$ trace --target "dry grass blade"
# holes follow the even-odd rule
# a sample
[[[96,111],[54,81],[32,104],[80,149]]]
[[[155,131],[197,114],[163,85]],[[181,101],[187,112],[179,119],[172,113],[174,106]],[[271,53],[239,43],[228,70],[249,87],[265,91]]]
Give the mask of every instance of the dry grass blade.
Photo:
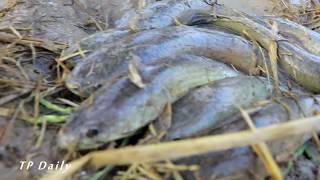
[[[89,52],[87,50],[83,51],[82,50],[77,52],[76,52],[66,56],[62,57],[59,58],[58,61],[63,62],[70,59],[74,57],[76,57],[80,55],[82,56],[83,54]]]
[[[274,41],[270,44],[268,53],[271,61],[271,65],[272,73],[274,81],[275,87],[276,92],[279,92],[279,80],[277,66],[278,68],[278,46],[276,41]]]
[[[162,180],[161,176],[155,172],[153,168],[146,164],[142,164],[142,165],[138,167],[138,169],[139,171],[150,179],[153,180]]]
[[[175,17],[172,17],[175,25],[178,26],[183,26],[184,24],[179,21],[180,20]]]
[[[313,139],[319,151],[320,151],[320,140],[317,132],[313,132]]]
[[[73,174],[77,170],[78,170],[83,166],[79,166],[79,162],[84,162],[81,164],[85,166],[86,162],[95,167],[100,168],[109,165],[121,165],[135,163],[139,163],[152,162],[171,159],[175,159],[195,155],[216,151],[226,150],[228,149],[250,145],[272,140],[279,139],[290,136],[311,133],[313,131],[320,130],[320,114],[309,118],[305,118],[290,122],[274,125],[267,127],[258,129],[254,132],[250,130],[236,133],[232,133],[223,135],[211,136],[193,139],[183,140],[158,144],[137,146],[133,147],[127,147],[119,149],[102,151],[92,152],[78,160],[70,163],[72,168],[63,172],[59,171],[55,171],[45,177],[48,180],[63,179]]]
[[[7,0],[6,3],[5,7],[4,8],[0,10],[0,17],[4,16],[5,15],[7,11],[11,11],[9,10],[13,8],[16,6],[17,2],[17,0]]]
[[[171,163],[173,162],[167,161],[167,163],[163,164],[164,163],[154,164],[154,166],[155,168],[160,169],[163,171],[167,170],[176,171],[197,171],[201,168],[197,165],[175,165]]]
[[[36,119],[39,116],[40,112],[40,107],[39,109],[40,101],[40,90],[41,84],[41,80],[39,77],[37,84],[37,85],[34,91],[34,111],[33,115]]]
[[[45,135],[47,127],[47,121],[43,121],[41,126],[41,130],[36,142],[35,147],[36,149],[41,147],[44,140]]]
[[[134,33],[139,32],[139,27],[138,29],[137,25],[139,18],[137,15],[131,19],[129,23],[129,27],[130,31]]]
[[[147,3],[146,0],[139,0],[138,3],[138,10],[142,10],[145,6],[146,8]]]
[[[27,46],[29,47],[31,43],[32,44],[36,47],[38,47],[46,49],[53,52],[57,52],[59,50],[64,48],[64,45],[59,44],[52,42],[48,40],[43,40],[29,37],[25,37],[21,39],[20,39],[14,35],[4,32],[0,32],[0,41],[10,43],[14,43]]]
[[[138,70],[138,64],[137,60],[134,59],[138,57],[133,56],[134,60],[132,60],[129,64],[129,68],[128,66],[129,72],[128,76],[132,83],[133,83],[140,88],[144,88],[145,86],[145,84],[143,82]]]
[[[168,163],[164,164],[168,166],[167,167],[171,168],[171,172],[173,175],[173,179],[176,180],[183,180],[183,178],[180,173],[176,170],[173,168],[176,168],[177,165],[173,164],[172,162],[168,160],[169,161],[165,161]],[[188,171],[190,169],[189,167]]]
[[[280,0],[280,1],[285,8],[289,9],[289,6],[286,4],[288,3],[283,0]]]
[[[313,4],[317,7],[319,7],[320,6],[320,2],[317,0],[311,0]]]
[[[74,102],[73,102],[70,100],[62,98],[57,98],[57,100],[58,100],[66,105],[70,106],[74,108],[78,108],[80,105]]]
[[[253,150],[257,153],[269,173],[274,180],[281,180],[283,179],[280,168],[279,167],[275,161],[266,143],[264,142],[263,142],[256,144],[252,145]],[[239,109],[243,117],[247,123],[250,129],[255,132],[257,130],[248,113],[240,107],[239,108]]]
[[[10,26],[9,29],[20,39],[22,39],[22,37],[20,33],[12,26]]]
[[[261,52],[262,56],[263,63],[265,67],[266,68],[261,68],[264,72],[262,73],[265,73],[267,77],[269,83],[269,85],[271,80],[270,79],[270,75],[269,68],[268,67],[266,58],[263,52],[263,50],[261,46],[259,46],[259,51]]]
[[[24,101],[21,101],[16,109],[9,122],[7,125],[7,126],[4,133],[1,137],[0,142],[0,144],[6,144],[10,133],[12,133],[12,131],[11,131],[17,118],[19,113],[20,113],[21,110],[23,105],[24,105]]]
[[[57,83],[61,83],[62,84],[67,79],[68,75],[71,71],[65,64],[57,59],[55,59],[56,63],[57,70],[56,74],[57,72]]]
[[[72,3],[73,1],[72,5],[74,2],[74,5],[78,6],[81,10],[82,11],[86,13],[89,17],[90,20],[93,21],[93,22],[99,30],[99,31],[103,31],[104,30],[98,22],[94,17],[91,16],[93,16],[92,13],[91,14],[88,10],[87,12],[86,4],[85,6],[82,1],[78,0],[73,0]]]
[[[243,29],[243,34],[249,39],[251,40],[249,41],[252,41],[253,48],[256,49],[254,48],[259,48],[260,53],[261,51],[262,56],[264,56],[263,50],[262,50],[260,45],[258,43],[248,31],[244,30]],[[253,66],[252,66],[253,68],[249,70],[249,75],[253,75],[258,73],[256,71],[258,70],[257,65],[257,57],[255,53],[252,53]],[[268,71],[267,65],[266,67],[266,71]]]
[[[3,97],[0,98],[0,106],[16,99],[30,92],[32,90],[28,89],[24,89],[20,91],[19,92],[13,93],[7,96]]]
[[[0,107],[0,116],[3,117],[11,117],[14,112],[15,112],[14,109],[4,108]],[[19,114],[17,118],[19,119],[28,120],[30,119],[30,116],[23,115]]]

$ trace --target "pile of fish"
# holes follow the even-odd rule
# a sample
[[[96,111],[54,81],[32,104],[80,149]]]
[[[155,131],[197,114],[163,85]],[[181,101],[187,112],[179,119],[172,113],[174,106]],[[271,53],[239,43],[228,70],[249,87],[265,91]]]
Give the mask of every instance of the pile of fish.
[[[66,61],[73,69],[66,82],[66,86],[73,92],[88,99],[72,115],[59,134],[59,145],[64,149],[73,144],[80,150],[97,148],[112,141],[131,136],[152,122],[165,124],[166,135],[162,141],[169,141],[179,139],[232,132],[247,129],[246,121],[242,118],[239,108],[247,109],[253,121],[258,128],[313,115],[320,112],[320,96],[315,95],[320,92],[320,35],[300,25],[285,19],[270,17],[254,17],[229,10],[222,6],[202,0],[163,0],[161,1],[143,1],[148,3],[125,7],[116,13],[112,11],[107,13],[109,30],[91,35],[83,39],[66,50],[64,56],[73,57]],[[205,179],[233,176],[240,173],[253,171],[259,161],[248,146],[238,149],[187,158],[176,163],[199,164],[201,168],[200,175]],[[310,137],[300,137],[302,136],[269,143],[270,149],[275,156],[285,153],[291,153]],[[171,117],[162,119],[163,114]]]

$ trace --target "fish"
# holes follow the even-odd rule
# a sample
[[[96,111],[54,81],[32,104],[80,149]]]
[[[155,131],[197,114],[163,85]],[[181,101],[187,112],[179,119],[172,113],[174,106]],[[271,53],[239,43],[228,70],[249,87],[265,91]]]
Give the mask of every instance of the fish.
[[[131,15],[131,16],[136,14],[147,6],[151,4],[156,3],[156,0],[124,0],[120,1],[116,0],[108,0],[106,1],[102,1],[101,4],[105,18],[106,26],[107,29],[118,29],[119,23],[120,22],[124,21],[123,19],[129,15]]]
[[[129,0],[125,1],[106,1],[102,6],[104,7],[108,26],[106,31],[98,32],[82,39],[78,42],[73,44],[64,52],[64,56],[68,56],[77,51],[79,47],[89,54],[105,45],[111,44],[120,40],[136,32],[167,27],[171,26],[187,24],[190,16],[194,13],[200,11],[208,11],[212,9],[210,5],[201,0],[192,1],[182,0],[174,0],[158,1],[150,0],[142,7],[138,6],[140,1],[147,1],[145,0]],[[67,62],[74,66],[79,58],[79,57]]]
[[[279,52],[278,54],[280,58],[279,63],[283,68],[288,75],[307,90],[308,90],[314,93],[320,93],[320,57],[306,51],[300,47],[292,45],[287,42],[281,42],[279,48]]]
[[[71,72],[66,81],[67,87],[76,94],[89,94],[105,83],[127,71],[128,62],[133,59],[138,59],[139,62],[146,65],[157,61],[162,58],[176,55],[177,54],[189,54],[211,58],[230,65],[243,72],[254,75],[259,73],[258,65],[263,65],[262,59],[267,56],[262,54],[265,53],[258,49],[248,41],[239,36],[218,31],[192,27],[182,26],[177,27],[169,27],[161,29],[157,29],[146,31],[132,35],[129,39],[122,41],[111,46],[107,46],[98,50],[91,54],[78,64]]]
[[[96,51],[101,51],[100,48],[107,49],[118,52],[120,48],[122,50],[126,48],[131,48],[131,47],[143,44],[157,43],[157,40],[164,36],[158,32],[147,32],[142,36],[136,37],[135,33],[133,33],[129,30],[108,29],[109,30],[93,34],[87,37],[82,39],[77,43],[72,45],[63,52],[63,57],[71,56],[75,53],[80,50],[88,57],[91,53],[96,53]],[[74,67],[82,61],[86,61],[87,58],[76,56],[68,59],[66,62],[70,66]]]
[[[63,57],[66,57],[71,55],[76,52],[80,49],[84,52],[85,56],[91,53],[95,50],[100,48],[103,45],[110,44],[116,42],[129,35],[130,34],[130,30],[126,30],[108,29],[110,30],[95,33],[82,39],[78,42],[73,44],[69,47],[63,52]],[[69,58],[71,59],[66,62],[71,65],[75,66],[78,61],[80,61],[78,56],[77,60],[76,58]]]
[[[132,10],[123,15],[123,17],[114,22],[116,29],[125,29],[134,28],[135,31],[140,31],[149,29],[153,29],[162,28],[174,25],[179,24],[178,19],[184,17],[183,15],[192,11],[208,11],[212,10],[212,5],[209,4],[202,0],[191,0],[193,1],[185,0],[164,0],[151,3],[139,10]]]
[[[319,33],[299,24],[289,20],[281,18],[270,18],[272,19],[268,19],[268,21],[277,26],[278,32],[281,35],[287,39],[291,43],[295,43],[302,47],[302,48],[307,50],[308,52],[318,56],[320,56],[320,35]]]
[[[157,118],[167,104],[171,104],[193,89],[205,84],[228,77],[232,77],[242,75],[242,73],[238,72],[224,64],[204,57],[189,55],[178,55],[165,58],[151,65],[138,68],[139,76],[144,85],[143,88],[134,83],[126,76],[119,79],[112,84],[106,85],[99,89],[90,99],[90,103],[84,103],[70,118],[61,131],[58,140],[60,147],[65,148],[72,144],[78,143],[78,149],[86,149],[95,148],[112,141],[129,136]]]
[[[238,112],[240,107],[243,108],[247,107],[253,103],[267,99],[272,95],[273,89],[273,84],[265,78],[252,76],[237,76],[216,81],[209,85],[203,86],[189,93],[178,101],[173,105],[172,124],[166,133],[166,138],[169,140],[186,138],[196,136],[205,132],[213,127],[221,121],[236,114]]]
[[[269,49],[271,44],[277,43],[277,48],[279,60],[278,63],[290,77],[307,90],[308,90],[314,93],[320,93],[320,57],[312,53],[311,53],[299,46],[291,43],[283,37],[279,35],[263,25],[256,22],[246,17],[232,17],[234,16],[226,17],[218,17],[208,14],[203,13],[201,19],[201,15],[198,15],[198,17],[194,24],[201,23],[213,24],[214,25],[226,29],[230,32],[240,35],[245,31],[256,41],[265,49]]]
[[[249,146],[224,151],[205,154],[202,155],[189,157],[176,161],[176,163],[186,165],[199,165],[200,169],[199,175],[203,179],[210,179],[210,177],[220,178],[239,175],[243,175],[247,178],[250,177],[250,173],[258,174],[261,178],[269,176],[263,165]],[[271,101],[267,104],[251,107],[256,110],[248,111],[248,112],[252,120],[257,128],[265,127],[298,119],[305,117],[309,117],[320,112],[320,95],[317,96],[299,96],[295,98],[284,97]],[[288,138],[276,140],[271,142],[267,142],[268,148],[275,157],[277,159],[287,158],[289,160],[293,153],[307,140],[311,138],[311,135],[300,135],[298,136],[292,136]],[[248,125],[239,112],[238,114],[221,122],[206,133],[208,135],[215,135],[236,132],[248,129]],[[188,173],[183,175],[188,179]]]

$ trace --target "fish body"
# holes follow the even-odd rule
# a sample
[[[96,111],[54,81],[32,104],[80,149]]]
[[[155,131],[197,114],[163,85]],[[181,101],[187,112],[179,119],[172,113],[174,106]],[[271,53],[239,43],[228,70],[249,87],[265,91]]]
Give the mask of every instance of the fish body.
[[[279,51],[278,55],[280,59],[279,63],[281,66],[289,76],[306,89],[312,92],[316,93],[320,93],[320,56],[315,55],[305,50],[300,47],[294,45],[287,42],[279,42]]]
[[[138,31],[167,27],[177,25],[187,24],[191,15],[198,11],[203,11],[208,12],[212,7],[201,0],[192,1],[182,0],[174,0],[158,1],[154,2],[154,0],[133,0],[117,1],[111,0],[103,3],[102,5],[105,11],[107,23],[106,31],[98,32],[85,38],[81,39],[79,43],[75,43],[63,53],[65,57],[77,51],[79,47],[89,54],[105,45],[112,44],[125,38],[131,34],[133,34]],[[71,64],[74,65],[77,58],[73,58],[73,61],[67,61]]]
[[[320,96],[306,96],[302,95],[304,96],[300,96],[293,98],[281,98],[269,103],[265,105],[261,105],[260,107],[255,107],[255,110],[250,113],[251,119],[255,122],[255,126],[258,128],[265,127],[274,124],[286,122],[292,120],[294,120],[312,116],[320,112]],[[229,124],[233,127],[228,127],[228,132],[239,131],[236,129],[240,128],[244,129],[247,127],[246,123],[243,119],[241,114],[238,115],[220,124]],[[278,151],[275,153],[280,153],[291,152],[297,148],[288,146],[286,151]],[[274,141],[273,145],[269,146],[272,148],[273,146],[275,147],[280,146],[281,143],[275,143],[278,141]],[[221,132],[225,130],[221,130]]]
[[[225,151],[210,153],[202,155],[185,158],[177,162],[186,165],[194,165],[196,164],[200,166],[200,175],[202,179],[209,179],[214,176],[216,179],[236,176],[239,175],[244,175],[246,179],[251,176],[249,172],[253,172],[263,179],[269,175],[262,163],[258,159],[255,154],[249,146],[243,147]],[[311,97],[309,96],[300,96],[296,99],[286,98],[282,98],[277,101],[271,102],[267,104],[256,107],[256,110],[249,113],[253,122],[257,128],[260,128],[301,118],[313,116],[316,113],[320,113],[320,96]],[[310,135],[294,136],[285,139],[281,139],[266,143],[273,156],[277,157],[287,157],[289,160],[292,155],[303,143],[310,138]],[[209,135],[214,135],[235,132],[248,129],[248,125],[240,113],[239,114],[231,118],[225,120],[215,127],[210,130]],[[191,177],[187,174],[184,174],[186,178]]]
[[[256,22],[245,17],[220,17],[216,18],[211,15],[207,14],[208,15],[202,14],[203,17],[198,17],[197,21],[200,23],[204,23],[211,24],[229,30],[229,31],[239,35],[245,32],[251,36],[249,37],[256,41],[265,49],[271,50],[270,49],[271,44],[277,43],[277,50],[279,58],[278,62],[283,68],[288,75],[294,80],[306,89],[315,93],[320,92],[320,57],[307,51],[299,46],[294,44],[288,43],[286,39],[271,30],[263,25]]]
[[[251,74],[256,74],[257,65],[262,59],[262,52],[258,50],[249,42],[243,38],[238,36],[217,31],[184,26],[182,27],[170,27],[146,31],[132,35],[129,39],[122,41],[111,46],[107,46],[98,50],[91,54],[77,65],[70,74],[67,80],[67,85],[73,92],[90,92],[98,86],[121,74],[125,73],[128,66],[128,62],[133,59],[132,53],[142,64],[147,65],[165,57],[173,56],[179,54],[190,54],[215,59],[232,66],[244,72]]]
[[[193,1],[185,0],[165,0],[163,1],[159,1],[149,4],[140,10],[135,10],[129,11],[125,14],[119,20],[115,21],[115,28],[122,29],[135,28],[136,31],[142,30],[160,28],[166,27],[178,24],[177,20],[185,14],[191,11],[201,10],[202,11],[209,11],[213,7],[206,3],[202,0],[191,0]]]
[[[214,81],[229,77],[237,76],[241,74],[224,64],[202,57],[187,55],[166,58],[159,62],[140,69],[140,74],[142,81],[145,85],[142,89],[134,84],[126,77],[121,78],[112,84],[101,88],[94,94],[92,102],[85,104],[76,112],[72,116],[61,132],[59,140],[61,147],[65,147],[78,141],[80,149],[94,148],[108,142],[128,136],[132,134],[158,117],[161,113],[166,105],[174,102],[196,87],[210,83]]]
[[[255,102],[267,99],[272,93],[273,85],[266,79],[261,77],[247,76],[235,77],[227,78],[199,88],[189,93],[174,104],[172,118],[172,124],[167,133],[167,139],[180,139],[198,135],[204,133],[213,127],[221,121],[239,112],[239,107],[244,108]]]
[[[76,52],[81,48],[82,51],[85,51],[85,54],[89,55],[93,51],[100,48],[103,45],[110,44],[115,42],[130,34],[130,30],[121,30],[111,29],[109,30],[95,33],[82,39],[77,43],[72,44],[72,45],[63,52],[63,56],[68,56]],[[68,60],[68,64],[73,64],[69,62],[71,61],[71,60]],[[77,61],[73,58],[72,61]]]
[[[309,52],[319,56],[320,54],[320,34],[317,32],[307,28],[306,27],[286,19],[280,18],[275,18],[270,20],[272,22],[277,26],[278,32],[279,34],[283,36],[291,42],[299,45],[305,49],[309,51]]]
[[[105,16],[106,28],[110,29],[117,28],[120,21],[121,22],[125,22],[129,23],[129,21],[125,21],[126,17],[130,15],[132,16],[130,17],[134,16],[140,11],[151,4],[157,3],[156,2],[156,0],[121,0],[123,1],[115,0],[109,0],[105,1],[102,1],[101,4],[103,11],[103,12]]]

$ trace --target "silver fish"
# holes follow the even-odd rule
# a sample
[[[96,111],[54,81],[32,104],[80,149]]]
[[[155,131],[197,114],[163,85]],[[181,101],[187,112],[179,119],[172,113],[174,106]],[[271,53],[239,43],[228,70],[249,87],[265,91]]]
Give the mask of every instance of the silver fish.
[[[202,18],[198,17],[197,21],[204,23],[212,24],[221,28],[224,28],[236,34],[241,34],[245,31],[265,49],[269,49],[271,44],[277,42],[279,61],[278,61],[288,75],[302,86],[308,90],[316,93],[320,91],[320,57],[307,51],[301,47],[297,45],[290,43],[284,38],[262,24],[256,22],[246,17],[216,17],[209,14],[201,14],[204,16]]]
[[[95,93],[92,102],[85,104],[76,112],[72,116],[60,133],[59,142],[60,146],[64,148],[71,144],[78,142],[78,149],[84,149],[95,148],[105,143],[131,135],[158,117],[166,105],[174,102],[196,87],[218,80],[228,77],[233,77],[242,74],[223,64],[203,57],[187,55],[175,56],[177,57],[166,58],[159,62],[140,69],[140,75],[145,86],[143,88],[139,88],[126,77],[121,78],[114,83],[108,86],[104,86]]]
[[[209,179],[214,176],[217,179],[241,175],[242,178],[246,179],[250,177],[250,173],[258,174],[263,180],[268,174],[264,166],[258,159],[250,147],[244,147],[220,152],[210,153],[202,155],[185,158],[177,162],[186,165],[200,165],[200,177],[204,179]],[[316,113],[320,113],[320,96],[311,97],[309,96],[300,96],[295,99],[287,98],[282,98],[275,102],[271,102],[267,105],[255,107],[257,110],[250,113],[251,118],[257,128],[266,127],[274,124],[286,122],[291,120],[295,120],[300,118],[312,116]],[[267,143],[270,150],[275,157],[286,157],[289,159],[299,146],[301,146],[304,142],[310,138],[310,135],[305,135],[301,136],[293,136],[285,139],[281,139]],[[212,135],[235,132],[247,129],[249,128],[245,120],[243,119],[241,113],[231,118],[226,119],[210,130],[208,134]],[[186,178],[190,177],[189,174],[184,174]]]
[[[319,56],[320,54],[320,34],[317,32],[307,28],[306,27],[286,19],[280,18],[275,18],[268,20],[270,21],[277,26],[278,33],[283,36],[291,42],[296,43],[305,49],[309,51],[309,52]]]
[[[217,124],[221,121],[239,112],[239,107],[244,108],[257,101],[264,100],[268,98],[272,93],[273,85],[266,79],[261,77],[247,76],[241,76],[237,77],[227,78],[199,88],[193,91],[175,103],[173,107],[172,124],[170,128],[167,132],[167,139],[179,139],[197,135],[203,133]]]
[[[178,19],[188,12],[193,11],[208,11],[212,10],[212,6],[202,0],[165,0],[152,3],[148,4],[148,5],[140,10],[132,10],[123,15],[124,16],[115,22],[115,28],[120,29],[127,29],[134,26],[135,30],[142,30],[160,28],[166,27],[177,24]]]
[[[64,52],[64,56],[67,56],[77,51],[78,46],[83,50],[91,52],[98,49],[102,46],[112,44],[125,38],[131,34],[134,34],[134,31],[139,31],[160,28],[176,25],[188,24],[190,16],[192,16],[193,12],[200,11],[204,11],[208,12],[212,7],[203,1],[199,0],[187,1],[189,0],[170,0],[153,2],[155,0],[151,0],[141,4],[145,4],[145,6],[139,8],[139,3],[147,0],[135,0],[117,1],[112,0],[102,3],[105,10],[107,24],[109,29],[105,31],[96,33],[83,39],[78,43],[74,44]],[[67,62],[74,64],[75,59]],[[180,22],[181,20],[181,24],[176,24]]]
[[[122,41],[114,45],[101,48],[90,55],[78,64],[73,70],[67,79],[66,83],[70,90],[80,94],[84,94],[109,81],[115,77],[126,72],[128,66],[128,62],[133,59],[132,54],[136,56],[142,64],[146,64],[153,63],[162,58],[172,56],[178,54],[190,54],[215,59],[225,63],[231,65],[240,70],[250,74],[257,74],[257,66],[262,63],[263,52],[257,49],[249,42],[243,38],[238,36],[217,31],[191,27],[184,26],[182,27],[170,27],[141,32],[134,35],[127,40]]]

